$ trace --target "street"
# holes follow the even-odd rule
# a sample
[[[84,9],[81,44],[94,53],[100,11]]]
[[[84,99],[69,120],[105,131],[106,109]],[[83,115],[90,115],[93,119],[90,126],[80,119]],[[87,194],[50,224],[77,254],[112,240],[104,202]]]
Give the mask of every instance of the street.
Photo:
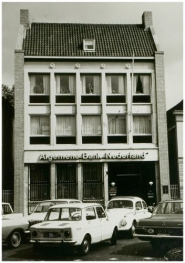
[[[138,238],[131,239],[127,237],[119,237],[118,241],[116,246],[111,246],[109,241],[104,242],[97,244],[91,246],[91,250],[87,256],[81,256],[78,252],[73,249],[62,249],[58,247],[45,246],[41,250],[37,252],[33,252],[32,246],[29,242],[22,244],[19,248],[15,249],[9,249],[4,243],[2,249],[2,260],[5,261],[164,261],[163,255],[162,253],[158,254],[152,250],[152,248],[149,242],[140,241]]]

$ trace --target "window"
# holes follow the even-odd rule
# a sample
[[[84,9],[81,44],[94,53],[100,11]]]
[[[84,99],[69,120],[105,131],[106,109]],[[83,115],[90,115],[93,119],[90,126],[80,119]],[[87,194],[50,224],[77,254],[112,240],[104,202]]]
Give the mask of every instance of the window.
[[[56,143],[59,144],[76,144],[76,121],[75,116],[71,116],[67,115],[65,116],[57,116],[56,118],[57,122],[56,129]]]
[[[86,51],[95,51],[95,40],[93,39],[84,39],[83,42],[83,50]]]
[[[49,116],[45,116],[41,115],[42,116],[31,116],[30,119],[31,123],[30,140],[30,144],[50,144],[50,123]]]
[[[96,219],[96,216],[95,211],[93,207],[88,207],[90,208],[86,208],[85,212],[86,216],[86,220],[91,220]]]
[[[76,84],[75,83],[75,76],[71,74],[56,74],[55,79],[56,77],[56,94],[57,92],[56,99],[56,103],[75,103],[75,88]]]
[[[136,206],[135,204],[136,210],[142,210],[142,205],[140,201],[136,202]]]
[[[29,193],[30,201],[40,201],[50,199],[50,165],[48,164],[31,164],[30,167],[30,182]]]
[[[133,133],[134,131],[133,142],[136,143],[152,143],[151,125],[151,116],[133,116]]]
[[[138,75],[134,75],[133,84],[133,103],[148,103],[150,102],[151,84],[151,75],[143,74],[136,74]]]
[[[100,103],[101,101],[100,95],[101,93],[100,76],[98,75],[83,75],[81,76],[82,88],[82,95],[81,102],[84,103]]]
[[[50,101],[49,95],[50,93],[50,78],[49,74],[31,74],[29,75],[30,79],[30,103],[49,103]]]
[[[107,103],[125,103],[126,99],[125,97],[125,93],[126,79],[124,75],[113,74],[109,75],[109,73],[106,77],[107,85]]]
[[[83,190],[84,188],[83,197],[84,201],[87,200],[91,201],[99,199],[103,199],[103,191],[102,172],[102,164],[98,163],[99,164],[96,163],[92,164],[83,164]]]
[[[147,206],[145,202],[143,201],[142,200],[143,208],[146,209],[147,209]]]
[[[82,143],[101,143],[101,136],[102,132],[101,125],[101,117],[99,116],[82,116]]]
[[[122,115],[115,115],[117,116],[110,115],[112,116],[108,116],[108,143],[127,143],[126,128],[126,117]]]
[[[77,198],[77,194],[76,187],[77,189],[76,180],[76,164],[57,164],[57,199],[62,198]]]
[[[102,207],[96,207],[96,211],[98,216],[98,218],[105,218],[106,216],[106,215]]]

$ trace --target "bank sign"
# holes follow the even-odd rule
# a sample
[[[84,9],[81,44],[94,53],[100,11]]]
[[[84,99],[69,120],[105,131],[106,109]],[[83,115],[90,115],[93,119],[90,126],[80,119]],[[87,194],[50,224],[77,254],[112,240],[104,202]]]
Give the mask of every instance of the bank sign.
[[[54,155],[40,154],[39,159],[41,161],[46,161],[53,162],[51,161],[69,160],[98,160],[102,159],[106,160],[115,159],[145,159],[145,157],[148,153],[149,152],[144,152],[140,154],[134,154],[129,152],[125,154],[120,152],[115,154],[109,153],[99,154],[101,153],[89,154],[85,152],[79,155]]]

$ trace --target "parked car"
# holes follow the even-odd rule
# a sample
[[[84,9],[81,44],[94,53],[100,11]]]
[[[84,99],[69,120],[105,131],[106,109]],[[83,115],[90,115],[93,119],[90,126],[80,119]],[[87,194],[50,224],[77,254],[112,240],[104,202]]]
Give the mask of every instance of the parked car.
[[[150,241],[154,249],[158,249],[165,245],[169,247],[177,247],[178,244],[181,245],[183,241],[183,201],[175,199],[171,200],[162,201],[158,204],[153,213],[151,218],[140,220],[137,224],[135,231],[135,236],[142,240]]]
[[[26,218],[28,219],[29,223],[29,227],[34,224],[39,223],[43,221],[49,208],[54,205],[59,204],[77,203],[81,203],[81,201],[77,199],[53,199],[51,200],[45,200],[38,203],[31,214],[25,217]]]
[[[112,219],[116,223],[118,231],[128,231],[131,237],[133,237],[135,232],[135,228],[136,222],[140,219],[147,218],[151,217],[152,214],[148,211],[146,202],[142,199],[138,197],[130,196],[122,196],[118,197],[113,198],[107,203],[106,210],[108,217]]]
[[[85,255],[89,252],[91,244],[96,243],[107,240],[110,240],[112,245],[115,245],[117,242],[117,228],[115,224],[108,218],[103,208],[100,204],[92,203],[76,203],[72,204],[61,204],[50,207],[45,218],[43,222],[38,224],[33,225],[30,229],[31,233],[31,241],[33,245],[34,250],[37,250],[41,244],[50,243],[71,246],[76,246],[81,250],[81,254]]]
[[[14,248],[16,248],[20,246],[22,240],[27,232],[28,226],[29,225],[28,220],[25,219],[21,213],[14,213],[12,208],[10,204],[8,203],[2,203],[2,214],[3,212],[2,219],[2,243],[7,243],[9,247]]]
[[[23,214],[21,213],[14,213],[14,212],[10,204],[11,203],[7,203],[3,202],[2,205],[2,219],[14,219],[23,217]]]

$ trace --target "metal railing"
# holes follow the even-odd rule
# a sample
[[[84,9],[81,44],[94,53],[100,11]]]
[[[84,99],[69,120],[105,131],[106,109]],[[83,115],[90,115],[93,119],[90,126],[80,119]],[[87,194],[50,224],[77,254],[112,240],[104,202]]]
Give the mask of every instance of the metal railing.
[[[170,189],[171,199],[175,199],[180,198],[179,190],[179,186],[177,185],[170,185]]]

